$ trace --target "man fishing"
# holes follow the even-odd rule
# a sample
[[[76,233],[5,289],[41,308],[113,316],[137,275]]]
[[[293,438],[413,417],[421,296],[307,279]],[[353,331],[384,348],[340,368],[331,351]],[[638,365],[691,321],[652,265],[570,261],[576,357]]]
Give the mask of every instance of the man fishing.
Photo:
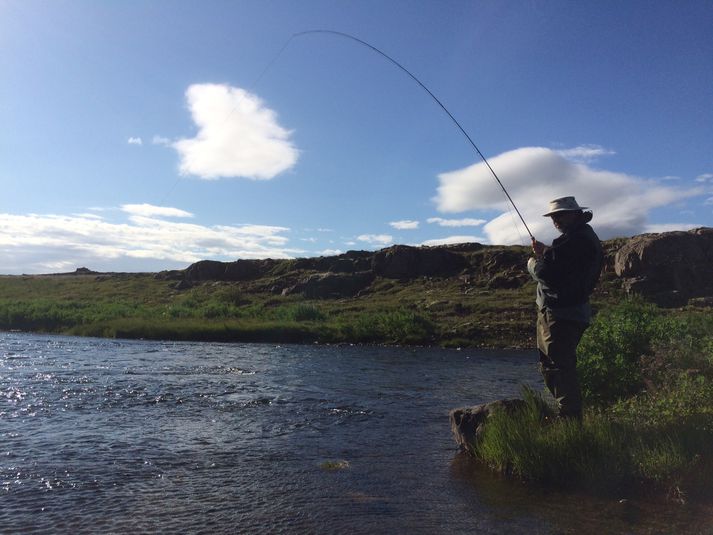
[[[539,353],[540,370],[547,387],[557,401],[560,417],[582,419],[582,403],[580,387],[576,370],[576,348],[591,319],[589,296],[597,283],[603,263],[603,255],[600,240],[589,224],[593,213],[584,211],[588,207],[580,207],[573,196],[557,198],[549,203],[549,211],[543,216],[551,218],[556,229],[562,234],[548,247],[533,238],[532,245],[534,256],[530,258],[527,265],[529,273],[537,283],[537,345]]]

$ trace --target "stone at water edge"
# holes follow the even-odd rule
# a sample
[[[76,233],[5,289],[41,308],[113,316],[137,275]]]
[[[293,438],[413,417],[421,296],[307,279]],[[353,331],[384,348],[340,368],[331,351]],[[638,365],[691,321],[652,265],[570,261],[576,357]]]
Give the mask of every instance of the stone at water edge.
[[[520,399],[505,399],[469,407],[458,408],[450,411],[449,416],[454,437],[461,450],[466,452],[473,453],[472,449],[482,434],[487,420],[495,410],[504,410],[508,415],[526,406],[525,402]]]

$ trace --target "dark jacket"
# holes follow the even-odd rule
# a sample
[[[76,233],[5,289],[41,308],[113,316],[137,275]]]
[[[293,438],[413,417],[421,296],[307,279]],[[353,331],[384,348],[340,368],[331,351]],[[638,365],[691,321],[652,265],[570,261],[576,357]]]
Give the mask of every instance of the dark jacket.
[[[582,223],[554,240],[551,247],[546,249],[542,258],[533,268],[533,274],[540,283],[542,295],[544,299],[543,305],[548,308],[563,308],[586,303],[599,278],[603,264],[603,253],[599,238],[588,224]]]

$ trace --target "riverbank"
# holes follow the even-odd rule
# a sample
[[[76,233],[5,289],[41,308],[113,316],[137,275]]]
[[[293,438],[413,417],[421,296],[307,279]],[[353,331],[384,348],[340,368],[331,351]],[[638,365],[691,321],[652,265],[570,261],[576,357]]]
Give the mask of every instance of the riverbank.
[[[182,270],[153,273],[96,273],[84,267],[65,274],[0,276],[0,329],[92,336],[175,340],[318,343],[358,343],[408,345],[438,345],[446,347],[521,348],[534,347],[534,285],[524,268],[530,248],[518,246],[492,246],[472,243],[437,247],[392,246],[375,252],[353,251],[330,257],[287,259],[238,260],[234,262],[199,261]],[[688,306],[709,306],[713,301],[713,280],[709,275],[713,252],[713,229],[645,235],[604,241],[605,268],[591,301],[596,311],[606,310],[630,295],[642,295],[650,301],[673,310]]]
[[[691,310],[672,315],[643,302],[627,302],[602,312],[585,334],[578,352],[578,369],[586,408],[583,421],[557,420],[547,402],[536,392],[524,390],[524,406],[512,410],[496,409],[483,428],[478,438],[465,445],[468,450],[485,464],[510,476],[560,488],[585,489],[590,492],[627,497],[644,497],[684,503],[693,502],[713,503],[713,390],[713,315]]]
[[[82,268],[73,273],[23,276],[0,276],[0,329],[105,337],[205,341],[327,343],[359,343],[405,345],[437,345],[448,347],[521,348],[534,346],[533,326],[534,286],[523,269],[529,251],[522,247],[489,247],[472,244],[447,248],[410,248],[399,246],[375,253],[353,252],[342,256],[278,261],[199,262],[182,271],[154,273],[97,273]],[[620,281],[608,272],[594,297],[595,306],[604,307],[624,296]]]

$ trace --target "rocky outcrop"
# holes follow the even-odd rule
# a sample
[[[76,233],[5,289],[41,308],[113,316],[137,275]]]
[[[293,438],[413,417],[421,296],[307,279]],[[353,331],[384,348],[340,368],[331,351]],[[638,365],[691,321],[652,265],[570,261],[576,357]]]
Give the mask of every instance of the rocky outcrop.
[[[528,247],[487,246],[476,243],[431,247],[396,245],[375,252],[351,251],[337,256],[278,260],[238,260],[234,262],[200,261],[181,271],[161,272],[160,278],[178,281],[176,289],[186,289],[205,281],[244,281],[264,286],[265,291],[287,294],[300,293],[310,298],[352,297],[366,290],[376,278],[406,281],[422,277],[443,278],[458,276],[463,280],[465,294],[473,287],[494,290],[520,287],[531,282],[524,265],[530,252]],[[701,228],[691,231],[640,235],[629,239],[621,238],[604,242],[605,259],[604,276],[609,282],[616,281],[630,293],[640,295],[663,306],[678,306],[690,302],[699,306],[710,306],[708,298],[713,298],[713,228]]]
[[[622,279],[622,284],[627,292],[640,295],[662,306],[679,306],[687,303],[690,299],[713,296],[713,228],[700,228],[686,232],[670,232],[658,234],[646,234],[633,237],[623,244],[615,255],[614,268],[616,275]]]
[[[197,262],[188,267],[184,273],[184,278],[190,282],[211,280],[218,281],[242,281],[255,279],[261,276],[274,266],[275,261],[270,259],[258,260],[246,260],[248,259],[231,262],[223,262],[207,260]]]
[[[374,254],[372,262],[372,269],[375,274],[386,278],[399,279],[412,279],[421,276],[448,276],[456,274],[468,265],[466,259],[461,255],[441,247],[416,247],[401,245],[396,245],[382,250]]]
[[[480,268],[481,274],[481,278],[487,280],[487,287],[493,289],[499,289],[516,288],[521,286],[530,280],[530,276],[524,268],[526,264],[529,253],[519,249],[503,249],[501,250],[489,251],[484,254],[482,263]]]
[[[472,453],[474,445],[478,442],[483,432],[488,419],[495,411],[504,410],[507,414],[511,414],[525,407],[525,402],[521,399],[504,399],[484,404],[451,410],[449,414],[452,431],[457,444],[461,450]]]
[[[311,275],[302,280],[292,287],[283,290],[282,295],[288,295],[298,293],[303,295],[308,298],[317,299],[349,297],[353,297],[372,283],[375,277],[372,271],[364,271],[356,273],[320,273]]]

